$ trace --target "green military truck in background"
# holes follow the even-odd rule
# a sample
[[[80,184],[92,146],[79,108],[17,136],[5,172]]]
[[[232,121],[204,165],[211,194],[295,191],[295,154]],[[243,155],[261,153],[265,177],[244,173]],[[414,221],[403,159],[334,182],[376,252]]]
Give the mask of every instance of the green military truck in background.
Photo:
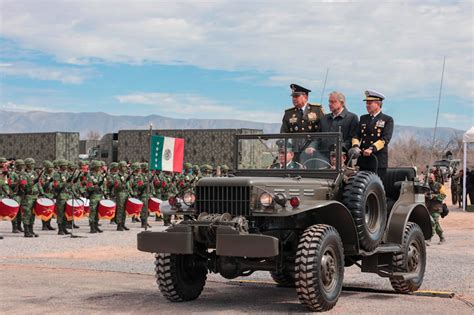
[[[418,182],[414,168],[388,169],[385,183],[373,172],[349,170],[343,162],[340,133],[236,135],[234,176],[223,178],[203,178],[196,185],[195,193],[187,193],[183,199],[174,199],[173,212],[184,215],[184,220],[162,232],[145,231],[137,234],[138,250],[156,253],[156,275],[159,288],[164,297],[173,302],[189,301],[198,298],[204,288],[208,273],[218,273],[228,279],[250,275],[256,271],[268,271],[278,286],[295,287],[299,301],[311,310],[325,311],[335,307],[341,291],[345,266],[358,265],[362,271],[388,278],[395,291],[405,293],[416,291],[422,284],[426,263],[425,240],[431,238],[432,231],[429,213],[424,204],[423,184]],[[305,153],[309,145],[316,148],[316,154],[309,155]]]

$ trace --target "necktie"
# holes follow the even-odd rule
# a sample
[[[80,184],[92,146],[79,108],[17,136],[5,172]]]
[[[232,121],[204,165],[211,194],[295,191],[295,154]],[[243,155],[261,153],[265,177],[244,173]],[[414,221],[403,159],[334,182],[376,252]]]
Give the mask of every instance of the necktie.
[[[300,108],[299,111],[302,116],[303,116],[303,109]]]

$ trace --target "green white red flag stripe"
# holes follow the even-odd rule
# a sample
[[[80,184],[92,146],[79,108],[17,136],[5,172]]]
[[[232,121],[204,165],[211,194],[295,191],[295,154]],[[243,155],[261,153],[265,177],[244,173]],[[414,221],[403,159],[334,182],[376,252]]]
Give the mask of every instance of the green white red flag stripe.
[[[174,138],[155,135],[151,137],[150,154],[150,170],[157,170],[173,172],[177,172],[181,173],[182,171],[184,155],[184,139],[180,138]]]

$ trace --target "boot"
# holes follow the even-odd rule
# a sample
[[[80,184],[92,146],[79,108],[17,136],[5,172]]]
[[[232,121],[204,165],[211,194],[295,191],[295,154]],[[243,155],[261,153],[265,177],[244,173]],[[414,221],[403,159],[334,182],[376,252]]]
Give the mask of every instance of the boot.
[[[47,226],[47,222],[43,221],[42,222],[42,231],[47,231],[48,230]]]
[[[15,233],[16,234],[21,232],[18,230],[18,226],[16,222],[12,221],[12,233]]]
[[[62,223],[62,225],[61,225],[64,235],[67,235],[72,234],[67,230],[67,226],[66,223]]]
[[[81,227],[79,226],[74,223],[73,224],[74,229],[78,229]]]
[[[22,222],[20,221],[17,222],[17,227],[18,231],[23,232],[24,232],[24,230],[21,225]]]
[[[90,233],[93,234],[97,233],[98,231],[97,232],[95,224],[94,222],[90,222]]]
[[[49,221],[46,221],[46,225],[47,229],[52,231],[56,230],[55,228],[51,226],[51,220],[47,220]]]
[[[121,223],[117,224],[117,231],[124,231],[123,227]]]
[[[129,228],[125,226],[125,223],[123,223],[122,226],[123,229],[127,231],[129,231]]]
[[[100,224],[97,222],[95,224],[95,228],[97,232],[102,233],[103,233],[103,229],[102,231],[99,227]]]
[[[58,223],[58,235],[65,235],[65,233],[64,233],[62,225]]]
[[[24,237],[31,238],[35,236],[32,234],[31,233],[28,227],[29,227],[28,225],[24,225]]]
[[[440,237],[439,245],[440,244],[442,244],[446,242],[445,238],[444,237]]]
[[[35,237],[39,237],[39,235],[35,233],[33,228],[33,224],[29,224],[28,227],[29,230],[31,234]]]

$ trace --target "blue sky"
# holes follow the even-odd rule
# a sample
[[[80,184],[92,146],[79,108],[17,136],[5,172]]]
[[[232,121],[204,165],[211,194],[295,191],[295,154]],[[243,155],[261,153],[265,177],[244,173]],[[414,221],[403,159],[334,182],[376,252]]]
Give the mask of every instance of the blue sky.
[[[327,94],[337,89],[346,95],[348,109],[360,115],[364,114],[363,91],[368,88],[377,90],[387,95],[383,110],[394,117],[397,124],[430,127],[434,126],[443,59],[446,55],[439,125],[465,130],[474,125],[473,1],[367,1],[363,2],[341,1],[192,1],[180,2],[158,1],[52,1],[0,0],[0,109],[20,111],[37,110],[83,112],[101,111],[117,115],[145,115],[154,114],[179,118],[237,119],[268,122],[280,122],[283,110],[291,106],[289,83],[298,83],[312,90],[310,102],[320,102],[326,71],[329,67],[328,81],[322,101],[327,112]]]

